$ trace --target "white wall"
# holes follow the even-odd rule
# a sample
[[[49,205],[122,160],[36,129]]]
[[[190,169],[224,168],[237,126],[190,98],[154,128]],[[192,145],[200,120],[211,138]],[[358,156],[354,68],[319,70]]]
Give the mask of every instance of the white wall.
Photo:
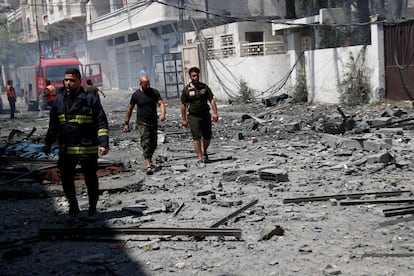
[[[337,83],[342,80],[344,75],[349,69],[347,66],[350,60],[350,53],[354,58],[359,54],[363,46],[347,47],[324,49],[309,51],[305,51],[305,65],[308,94],[308,101],[313,103],[330,104],[340,104],[340,90]],[[385,88],[384,71],[385,70],[383,49],[382,28],[378,28],[378,24],[373,24],[371,28],[372,36],[372,45],[367,46],[365,66],[368,70],[370,79],[371,89],[370,101],[373,102],[380,100],[376,92]]]
[[[283,55],[275,55],[248,57],[241,57],[227,58],[219,60],[210,60],[207,64],[208,84],[212,90],[216,98],[220,101],[225,101],[232,97],[237,97],[239,95],[239,82],[242,78],[251,89],[255,90],[255,97],[259,99],[291,92],[291,80],[289,79],[281,90],[277,89],[290,69],[288,62],[288,54]],[[272,86],[274,89],[269,90]]]

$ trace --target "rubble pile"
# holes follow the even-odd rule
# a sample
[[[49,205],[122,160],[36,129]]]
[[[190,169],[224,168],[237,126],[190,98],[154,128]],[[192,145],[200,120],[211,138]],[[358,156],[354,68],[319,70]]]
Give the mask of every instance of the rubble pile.
[[[220,120],[213,128],[214,137],[209,152],[210,161],[203,170],[195,166],[196,159],[189,130],[181,127],[179,104],[174,100],[167,100],[167,120],[159,126],[159,143],[156,153],[156,169],[154,175],[146,176],[137,131],[121,133],[127,97],[119,97],[119,91],[110,91],[102,101],[110,123],[111,151],[99,164],[109,172],[100,176],[100,198],[96,217],[87,217],[88,198],[81,176],[77,182],[78,198],[82,212],[75,222],[67,222],[68,205],[58,182],[39,177],[39,173],[54,165],[56,159],[26,159],[15,154],[9,157],[4,149],[0,160],[1,214],[0,233],[1,275],[43,274],[82,275],[98,274],[103,275],[285,275],[409,275],[413,270],[414,231],[413,206],[413,145],[414,113],[411,105],[399,103],[352,107],[324,106],[293,103],[284,97],[240,105],[218,105]],[[47,127],[47,112],[17,112],[15,124],[8,122],[6,115],[1,115],[0,147],[5,148],[30,141],[38,148],[43,144],[40,139],[27,139],[27,134],[36,126],[35,136],[45,134]],[[21,132],[15,132],[13,141],[8,139],[13,128]]]

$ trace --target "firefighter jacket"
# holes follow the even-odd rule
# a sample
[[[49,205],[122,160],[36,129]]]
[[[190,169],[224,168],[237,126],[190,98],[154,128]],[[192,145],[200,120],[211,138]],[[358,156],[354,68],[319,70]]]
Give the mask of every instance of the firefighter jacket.
[[[70,95],[66,93],[58,93],[50,109],[50,118],[49,127],[45,141],[46,145],[51,145],[57,138],[59,145],[59,154],[76,156],[80,159],[87,159],[92,157],[97,158],[98,146],[109,148],[109,135],[107,118],[103,109],[96,96],[86,93],[84,89],[80,86],[80,91],[75,99],[71,99]]]

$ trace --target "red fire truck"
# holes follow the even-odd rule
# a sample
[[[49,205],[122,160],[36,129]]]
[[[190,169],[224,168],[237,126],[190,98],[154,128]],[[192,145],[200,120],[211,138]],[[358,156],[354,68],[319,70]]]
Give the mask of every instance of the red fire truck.
[[[80,70],[82,77],[82,86],[86,88],[86,80],[91,79],[94,86],[102,86],[102,73],[100,63],[83,65],[80,60],[74,57],[70,58],[41,58],[38,65],[32,66],[26,66],[18,68],[18,74],[24,94],[25,100],[29,111],[34,111],[39,110],[39,106],[42,110],[45,106],[43,95],[46,85],[46,80],[49,80],[55,87],[57,92],[63,85],[64,74],[67,68],[77,68]]]

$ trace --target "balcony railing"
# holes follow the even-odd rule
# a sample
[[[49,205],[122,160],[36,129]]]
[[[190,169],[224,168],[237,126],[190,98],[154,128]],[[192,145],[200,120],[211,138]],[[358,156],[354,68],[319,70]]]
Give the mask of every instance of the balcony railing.
[[[280,41],[268,41],[266,42],[259,42],[251,43],[243,42],[239,45],[241,45],[241,56],[247,56],[268,55],[282,54],[287,52],[285,43]]]
[[[225,47],[218,48],[212,49],[208,49],[207,52],[207,58],[210,59],[215,59],[232,57],[236,56],[235,46],[227,46]]]

